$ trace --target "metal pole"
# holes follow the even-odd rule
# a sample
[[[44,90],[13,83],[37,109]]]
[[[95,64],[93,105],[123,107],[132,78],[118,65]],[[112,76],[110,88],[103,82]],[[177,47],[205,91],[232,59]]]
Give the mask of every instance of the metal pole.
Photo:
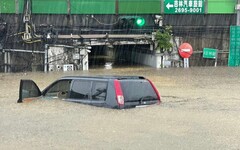
[[[6,71],[11,72],[11,53],[9,52],[7,52],[7,56],[8,70]]]
[[[161,9],[161,14],[165,13],[164,12],[164,0],[161,0],[161,7],[160,5]]]
[[[236,21],[237,19],[236,25],[239,26],[240,24],[240,0],[238,0],[238,4],[236,6],[237,14],[237,16]]]
[[[88,54],[87,49],[83,49],[84,53],[82,61],[83,70],[88,70],[89,69],[88,58]]]
[[[19,0],[15,0],[15,13],[18,14],[19,14]]]
[[[7,73],[7,64],[8,66],[7,61],[7,52],[3,51],[4,55],[4,72]]]
[[[218,50],[217,49],[215,61],[215,65],[213,66],[217,67],[218,54]]]
[[[45,44],[45,51],[44,64],[44,71],[45,73],[48,72],[48,44]]]
[[[67,4],[68,8],[67,9],[68,15],[71,15],[71,1],[69,0],[67,0]]]
[[[82,59],[80,57],[81,56],[80,52],[81,54],[81,49],[79,48],[75,48],[74,51],[75,49],[75,54],[77,54],[79,56],[79,59],[74,60],[74,62],[76,66],[74,69],[75,70],[80,70],[81,68],[82,63],[81,61]]]
[[[184,58],[184,68],[189,68],[189,58]]]
[[[86,51],[86,56],[84,57],[83,66],[83,70],[89,70],[88,57],[88,53]]]

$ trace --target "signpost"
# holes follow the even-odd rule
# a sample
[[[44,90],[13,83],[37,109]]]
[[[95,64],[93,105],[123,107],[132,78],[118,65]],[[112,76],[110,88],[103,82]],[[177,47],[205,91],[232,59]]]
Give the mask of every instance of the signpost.
[[[193,49],[191,45],[188,43],[184,43],[180,45],[178,49],[179,53],[182,58],[184,58],[184,68],[189,68],[189,58],[192,54],[193,53]]]
[[[215,66],[214,64],[215,68],[217,66],[217,62],[218,50],[216,49],[208,48],[204,48],[203,51],[203,58],[215,59]]]
[[[164,0],[164,13],[167,14],[204,14],[205,10],[205,0]]]

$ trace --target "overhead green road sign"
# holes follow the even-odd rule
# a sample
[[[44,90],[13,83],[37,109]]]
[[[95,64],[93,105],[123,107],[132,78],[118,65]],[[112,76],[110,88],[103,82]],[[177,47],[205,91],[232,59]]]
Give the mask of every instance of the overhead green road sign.
[[[205,0],[164,0],[164,13],[167,14],[204,14],[205,7]]]

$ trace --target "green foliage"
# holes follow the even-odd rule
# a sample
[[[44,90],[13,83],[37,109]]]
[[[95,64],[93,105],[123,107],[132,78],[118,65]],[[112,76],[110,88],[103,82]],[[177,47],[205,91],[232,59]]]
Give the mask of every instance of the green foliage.
[[[157,48],[161,48],[160,49],[162,53],[166,51],[169,52],[171,52],[172,49],[171,49],[173,45],[170,41],[172,38],[172,27],[170,26],[166,26],[165,29],[160,31],[159,29],[156,33],[155,40],[156,38]]]

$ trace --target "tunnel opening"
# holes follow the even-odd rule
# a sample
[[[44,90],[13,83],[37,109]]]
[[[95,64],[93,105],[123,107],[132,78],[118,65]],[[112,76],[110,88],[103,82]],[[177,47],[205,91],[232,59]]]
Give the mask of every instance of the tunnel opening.
[[[113,45],[115,46],[110,45],[92,46],[91,53],[89,53],[89,68],[99,68],[106,66],[106,64],[111,65],[118,68],[121,67],[125,67],[143,66],[147,66],[140,62],[142,61],[140,60],[143,59],[136,54],[149,54],[154,53],[149,49],[149,45],[145,44],[147,45]]]

